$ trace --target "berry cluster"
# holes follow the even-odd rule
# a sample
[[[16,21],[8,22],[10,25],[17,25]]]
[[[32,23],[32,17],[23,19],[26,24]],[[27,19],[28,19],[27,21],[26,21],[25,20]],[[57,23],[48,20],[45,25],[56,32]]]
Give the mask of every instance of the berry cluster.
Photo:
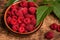
[[[56,31],[60,32],[60,25],[59,25],[55,23],[51,24],[50,28],[53,30],[58,30]]]
[[[60,32],[60,25],[59,25],[55,23],[54,23],[50,25],[50,28],[53,30],[58,30],[56,31]],[[45,38],[50,39],[52,39],[54,37],[54,33],[50,31],[46,33]]]
[[[11,28],[13,30],[17,32],[22,33],[33,31],[35,29],[36,21],[36,8],[37,8],[34,2],[31,2],[23,1],[17,4],[13,5],[12,5],[7,13],[7,20],[6,18],[7,23]]]

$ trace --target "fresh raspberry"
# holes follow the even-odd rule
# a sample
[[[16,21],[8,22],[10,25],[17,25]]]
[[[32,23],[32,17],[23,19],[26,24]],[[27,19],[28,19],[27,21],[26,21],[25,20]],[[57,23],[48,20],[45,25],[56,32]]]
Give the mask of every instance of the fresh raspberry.
[[[54,37],[54,33],[52,32],[48,32],[45,34],[45,38],[50,39],[52,39]]]
[[[24,21],[25,24],[30,24],[31,22],[30,18],[25,18]]]
[[[12,16],[13,19],[17,19],[17,16]]]
[[[11,11],[8,11],[7,16],[11,16]]]
[[[20,6],[23,7],[28,7],[28,2],[24,1],[22,1],[21,3],[20,1]]]
[[[17,7],[17,5],[13,5],[12,4],[11,9],[16,9]]]
[[[34,15],[26,14],[25,17],[29,17],[31,19],[36,17]]]
[[[35,7],[31,7],[30,6],[29,11],[31,14],[35,14],[36,10],[36,8]]]
[[[24,17],[17,17],[19,18],[17,19],[24,20]]]
[[[36,19],[34,18],[30,19],[33,21],[31,23],[34,25],[36,25]]]
[[[28,13],[28,9],[25,7],[26,8],[22,8],[22,11],[24,15]]]
[[[13,25],[12,28],[12,30],[17,31],[19,28],[19,26],[17,25]]]
[[[29,7],[35,7],[35,3],[34,2],[30,2],[28,3]]]
[[[18,16],[23,16],[23,14],[22,10],[17,10],[19,11],[15,14]]]
[[[29,17],[30,19],[34,19],[36,17],[34,15],[30,15]]]
[[[60,31],[60,25],[58,25],[57,30],[59,33]]]
[[[13,25],[17,24],[17,23],[16,19],[11,19],[11,23],[10,21],[11,25]]]
[[[20,27],[18,31],[20,32],[18,33],[24,33],[25,32],[25,28],[24,27]]]
[[[29,32],[34,30],[34,26],[32,25],[28,25],[24,28],[28,31],[29,31]]]
[[[25,24],[23,23],[19,25],[22,27],[25,27]]]
[[[18,21],[17,19],[18,23],[22,23],[22,22],[19,18]]]
[[[53,23],[50,27],[52,30],[56,30],[58,26],[56,23]]]
[[[17,19],[18,23],[22,23],[22,22],[24,19],[24,17],[18,17],[18,21]]]
[[[11,15],[14,16],[15,14],[16,12],[17,14],[17,9],[12,9],[11,11]]]
[[[12,17],[8,16],[7,20],[6,20],[8,24],[11,22],[11,18]]]
[[[14,16],[16,14],[12,11],[11,10],[11,15]]]

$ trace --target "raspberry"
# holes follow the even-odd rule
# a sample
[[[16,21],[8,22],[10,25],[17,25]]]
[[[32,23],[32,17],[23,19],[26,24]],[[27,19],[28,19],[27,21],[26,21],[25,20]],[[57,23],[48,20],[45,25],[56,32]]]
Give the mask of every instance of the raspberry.
[[[18,25],[13,25],[12,28],[12,30],[17,31],[19,27]]]
[[[19,11],[15,14],[18,16],[23,16],[22,10],[17,10]]]
[[[29,2],[28,5],[29,3],[29,7],[35,7],[35,3],[33,2]]]
[[[32,18],[32,24],[35,25],[36,25],[36,19],[34,18]]]
[[[12,9],[11,11],[11,15],[14,16],[15,14],[16,12],[17,14],[17,9]]]
[[[19,18],[17,19],[24,20],[24,17],[17,17]]]
[[[36,17],[34,15],[26,14],[25,17],[29,17],[31,19]]]
[[[30,15],[29,17],[30,19],[34,19],[36,17],[34,15]]]
[[[17,16],[12,16],[13,19],[17,19]]]
[[[60,25],[58,25],[57,30],[59,33],[60,31]]]
[[[17,23],[16,19],[11,19],[11,23],[10,21],[11,25],[13,25],[17,24]]]
[[[34,30],[34,26],[32,25],[28,25],[25,27],[28,32],[29,30],[29,32]]]
[[[24,15],[28,13],[28,9],[25,7],[26,8],[22,8],[22,11]]]
[[[45,34],[45,38],[50,39],[52,39],[54,37],[54,33],[52,32],[48,32]]]
[[[31,7],[30,6],[29,11],[31,14],[35,14],[36,10],[36,8],[35,7]]]
[[[8,10],[7,16],[11,16],[11,12],[9,11]]]
[[[11,19],[11,17],[9,16],[6,21],[7,21],[8,25],[10,23]]]
[[[25,28],[24,27],[20,27],[18,31],[20,32],[18,33],[24,33],[25,32]]]
[[[50,27],[52,30],[56,30],[58,26],[56,23],[53,23]]]
[[[25,24],[23,23],[19,26],[24,27],[25,27]]]
[[[20,1],[20,6],[23,7],[28,7],[28,2],[24,1],[22,1],[21,3]]]
[[[24,21],[25,24],[30,24],[31,22],[30,18],[25,18]]]
[[[22,20],[25,18],[23,17],[18,17],[18,21],[17,19],[18,23],[22,23]]]
[[[17,19],[18,23],[22,23],[22,22],[19,18],[18,21]]]
[[[12,5],[11,8],[11,9],[15,9],[16,7],[16,5]]]

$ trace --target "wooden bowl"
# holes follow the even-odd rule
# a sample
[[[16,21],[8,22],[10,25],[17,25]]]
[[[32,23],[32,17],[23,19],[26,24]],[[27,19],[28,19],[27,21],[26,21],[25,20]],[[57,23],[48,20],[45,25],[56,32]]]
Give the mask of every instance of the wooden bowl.
[[[7,23],[6,20],[7,13],[11,6],[17,4],[21,2],[17,2],[9,6],[5,12],[4,17],[4,21],[6,25],[7,28],[13,32],[17,34],[30,34],[36,32],[41,26],[43,22],[40,23],[38,27],[34,30],[30,32],[24,33],[20,33],[12,30]],[[37,4],[36,5],[38,8]]]

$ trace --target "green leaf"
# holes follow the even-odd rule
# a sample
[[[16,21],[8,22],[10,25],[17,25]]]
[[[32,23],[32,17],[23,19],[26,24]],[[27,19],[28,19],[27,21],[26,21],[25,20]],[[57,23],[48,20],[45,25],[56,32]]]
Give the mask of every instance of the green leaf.
[[[57,2],[57,0],[43,0],[43,4],[50,4],[54,2]]]
[[[29,2],[34,0],[28,0]]]
[[[36,2],[38,0],[33,0],[33,2]]]
[[[36,26],[38,26],[39,25],[41,21],[43,21],[45,17],[49,14],[50,14],[51,10],[52,12],[52,7],[42,6],[40,6],[37,10],[36,17],[37,15],[37,19]]]
[[[7,4],[6,3],[5,7],[11,6],[10,5],[17,1],[19,0],[9,0]]]
[[[59,3],[60,3],[60,0],[55,0]]]
[[[35,2],[38,0],[28,0],[30,3],[30,1]]]
[[[53,8],[54,13],[60,20],[60,3],[55,2],[52,6]]]

